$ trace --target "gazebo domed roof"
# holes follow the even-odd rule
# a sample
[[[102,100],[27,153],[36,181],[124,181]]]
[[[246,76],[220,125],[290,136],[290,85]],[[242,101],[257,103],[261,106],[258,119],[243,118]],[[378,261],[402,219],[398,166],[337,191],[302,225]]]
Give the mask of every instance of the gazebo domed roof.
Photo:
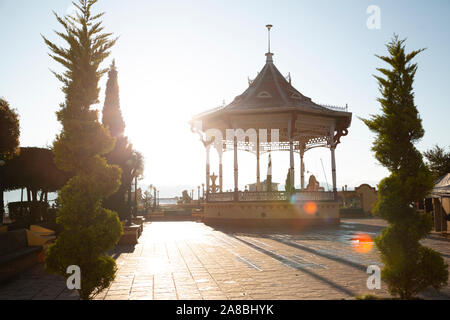
[[[323,111],[328,111],[328,109],[312,102],[311,98],[305,96],[292,86],[290,82],[281,74],[274,64],[272,59],[273,53],[266,53],[267,58],[266,63],[255,79],[251,82],[249,86],[242,94],[238,96],[229,104],[222,109],[222,111],[259,109],[270,108],[281,108],[285,107],[289,108],[312,109]]]
[[[352,114],[347,111],[347,107],[326,106],[317,104],[294,88],[291,84],[280,72],[274,64],[272,59],[273,53],[269,52],[266,55],[266,63],[255,79],[249,82],[249,87],[241,94],[235,97],[233,101],[227,105],[222,106],[208,110],[194,116],[190,122],[201,120],[214,119],[219,119],[229,115],[238,114],[260,114],[292,112],[303,114],[312,114],[338,119],[338,127],[342,128],[346,128],[350,126]]]

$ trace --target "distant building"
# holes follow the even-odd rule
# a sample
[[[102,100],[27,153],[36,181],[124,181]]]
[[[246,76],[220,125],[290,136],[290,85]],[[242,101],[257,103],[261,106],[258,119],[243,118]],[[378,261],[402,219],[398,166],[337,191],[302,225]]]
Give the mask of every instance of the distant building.
[[[434,187],[430,193],[429,198],[432,198],[433,209],[434,225],[434,230],[438,232],[447,232],[450,227],[450,172],[446,175],[438,180]]]
[[[269,184],[266,179],[262,182],[260,182],[260,190],[257,190],[257,183],[249,184],[249,189],[247,189],[251,192],[261,191],[266,192],[264,191],[269,191],[269,187],[268,189]],[[274,191],[278,191],[278,189],[279,183],[276,183],[272,182],[272,186],[271,190]]]
[[[342,187],[342,191],[338,191],[338,199],[340,208],[351,209],[361,209],[365,214],[370,214],[377,199],[377,192],[376,188],[371,186],[367,184],[362,184],[353,190],[347,190],[347,186]]]

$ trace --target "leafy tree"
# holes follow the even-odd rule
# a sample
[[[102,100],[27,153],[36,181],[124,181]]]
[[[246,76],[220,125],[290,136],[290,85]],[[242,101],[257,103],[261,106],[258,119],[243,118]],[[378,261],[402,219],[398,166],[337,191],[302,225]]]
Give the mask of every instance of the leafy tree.
[[[118,77],[118,73],[114,59],[108,71],[108,80],[106,85],[105,104],[104,102],[102,122],[104,126],[108,127],[111,135],[116,138],[116,143],[114,149],[105,156],[109,164],[113,164],[117,165],[122,169],[121,184],[117,192],[108,197],[104,202],[105,207],[119,213],[119,217],[123,220],[127,219],[129,214],[129,207],[125,201],[125,195],[129,188],[132,179],[130,169],[127,162],[132,160],[133,153],[132,146],[128,141],[128,137],[124,136],[125,125],[120,108]]]
[[[28,202],[9,202],[8,206],[9,210],[9,216],[18,224],[28,225],[38,222],[47,217],[48,199],[48,193],[59,190],[68,180],[67,175],[56,167],[53,160],[54,156],[50,149],[29,147],[22,147],[19,154],[6,161],[3,167],[2,184],[4,190],[26,189],[27,198]],[[40,191],[40,196],[37,195]]]
[[[9,104],[5,99],[0,98],[0,160],[4,160],[10,158],[18,152],[19,146],[20,127],[19,126],[19,117],[17,113],[14,109],[11,109]]]
[[[15,110],[11,109],[9,104],[5,99],[0,98],[0,225],[3,221],[4,207],[4,201],[3,194],[4,188],[3,175],[5,171],[3,167],[2,169],[5,160],[10,158],[19,151],[19,138],[20,134],[19,119],[18,115]]]
[[[426,157],[430,171],[431,171],[436,179],[441,177],[445,175],[450,172],[450,151],[446,153],[444,148],[440,148],[437,144],[435,147],[424,152],[424,156]]]
[[[34,202],[43,201],[42,194],[57,191],[64,186],[68,179],[68,174],[58,169],[53,161],[54,157],[52,150],[44,148],[28,147],[22,147],[19,154],[11,159],[6,161],[5,165],[4,186],[6,190],[13,190],[26,188],[31,196],[28,200]],[[41,197],[39,200],[36,193],[41,192]]]
[[[81,270],[81,287],[79,291],[81,299],[90,299],[108,286],[114,278],[117,269],[114,259],[105,253],[116,244],[122,234],[122,226],[115,212],[102,208],[102,200],[117,191],[120,184],[121,171],[119,167],[108,164],[102,156],[114,148],[114,140],[110,135],[108,129],[99,124],[97,111],[90,109],[92,104],[98,103],[99,80],[106,70],[98,68],[103,60],[108,57],[116,39],[111,39],[111,33],[103,33],[102,23],[98,20],[104,13],[92,15],[91,8],[98,0],[81,0],[73,5],[78,9],[76,15],[61,17],[55,14],[57,20],[63,27],[65,32],[55,32],[68,44],[68,48],[61,47],[43,37],[51,52],[50,56],[65,67],[66,71],[61,74],[54,73],[63,84],[62,90],[65,94],[65,102],[57,113],[57,117],[63,126],[62,131],[56,138],[54,145],[55,162],[58,168],[70,173],[72,177],[59,193],[58,200],[61,205],[58,214],[57,221],[65,228],[54,244],[48,249],[46,259],[46,270],[67,277],[66,269],[70,265],[78,265]]]
[[[51,149],[30,147],[22,147],[19,154],[6,161],[4,168],[4,188],[7,190],[26,189],[27,198],[28,202],[9,203],[9,214],[11,218],[15,215],[14,219],[18,222],[23,219],[31,224],[40,221],[41,217],[45,217],[48,197],[48,193],[57,191],[62,188],[68,180],[69,176],[66,172],[59,170],[54,163],[54,155]],[[20,212],[20,217],[18,217],[12,208],[17,208]],[[25,212],[21,212],[23,208],[29,208]],[[37,195],[40,191],[40,196]]]
[[[372,115],[370,119],[362,119],[369,129],[377,134],[372,149],[377,160],[392,173],[379,184],[378,200],[376,204],[375,213],[386,219],[390,224],[375,241],[380,251],[384,267],[382,271],[382,279],[387,283],[390,293],[404,299],[409,299],[427,287],[431,286],[438,290],[447,283],[448,274],[447,267],[439,253],[421,245],[418,241],[431,231],[431,222],[429,218],[418,213],[414,206],[414,202],[424,198],[433,185],[433,177],[423,162],[421,153],[413,146],[424,134],[418,111],[414,103],[413,82],[418,65],[410,61],[424,49],[406,53],[404,42],[395,35],[387,45],[389,56],[376,56],[390,65],[390,69],[376,68],[383,76],[374,76],[378,80],[381,97],[377,99],[381,103],[382,115]]]
[[[143,208],[147,214],[149,210],[152,209],[153,203],[153,193],[152,195],[153,190],[151,184],[144,192],[142,199],[143,204]]]
[[[139,152],[135,150],[133,150],[132,156],[128,163],[129,165],[129,171],[132,182],[134,179],[135,189],[136,191],[137,189],[137,180],[142,178],[143,177],[144,167],[144,159],[143,155]],[[137,214],[137,192],[135,192],[135,195],[133,203],[133,215],[136,216]],[[131,184],[129,184],[128,193],[128,199],[130,207],[131,207]]]

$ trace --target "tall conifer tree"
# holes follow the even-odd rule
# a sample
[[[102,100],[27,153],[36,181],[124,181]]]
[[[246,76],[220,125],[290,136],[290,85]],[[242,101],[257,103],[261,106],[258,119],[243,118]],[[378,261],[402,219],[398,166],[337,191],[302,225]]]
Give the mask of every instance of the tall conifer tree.
[[[110,133],[113,137],[118,137],[124,135],[125,125],[120,108],[119,90],[118,79],[118,73],[117,69],[115,65],[115,60],[113,60],[108,73],[108,79],[106,87],[105,99],[102,116],[103,114],[102,121],[103,125],[108,126]]]
[[[102,33],[103,28],[99,19],[104,13],[92,15],[91,8],[98,0],[81,0],[73,5],[78,9],[75,16],[61,17],[55,14],[57,20],[63,27],[65,32],[55,32],[68,44],[68,48],[61,47],[43,37],[51,52],[50,56],[65,67],[66,71],[61,74],[54,73],[63,84],[62,90],[65,94],[65,101],[56,115],[62,126],[62,130],[54,142],[55,165],[62,170],[69,172],[73,176],[60,191],[58,197],[61,207],[58,211],[57,222],[63,225],[64,229],[55,242],[48,250],[46,258],[46,269],[67,278],[67,267],[71,265],[79,266],[81,273],[81,287],[79,291],[81,299],[89,299],[107,287],[115,277],[116,267],[115,260],[105,253],[116,244],[122,232],[122,227],[116,213],[102,208],[102,200],[116,191],[120,184],[121,169],[117,166],[108,165],[103,155],[111,151],[114,146],[114,140],[106,129],[99,123],[97,110],[91,110],[91,105],[98,103],[99,79],[107,71],[99,68],[103,60],[108,57],[116,39],[111,39],[111,33]]]
[[[125,125],[120,108],[119,88],[118,79],[118,73],[114,59],[108,73],[108,78],[105,95],[105,101],[103,109],[103,115],[102,119],[103,125],[109,129],[111,135],[116,138],[116,144],[114,149],[106,155],[108,163],[117,165],[121,167],[122,171],[121,185],[117,192],[116,192],[105,200],[105,207],[118,212],[121,219],[123,220],[127,219],[130,213],[129,204],[125,202],[125,194],[131,187],[132,180],[131,173],[131,165],[133,152],[132,145],[128,142],[128,138],[124,135]]]
[[[370,130],[376,133],[377,137],[373,144],[376,159],[392,173],[380,182],[375,212],[387,220],[390,224],[375,241],[380,251],[383,263],[382,278],[387,283],[389,291],[403,299],[408,299],[430,286],[439,289],[447,283],[448,274],[447,267],[439,253],[420,244],[419,240],[426,236],[431,229],[431,223],[427,216],[418,214],[414,203],[425,197],[433,185],[432,175],[423,162],[421,153],[413,145],[424,136],[424,132],[419,114],[414,102],[413,83],[418,64],[411,62],[423,49],[405,53],[405,40],[399,40],[397,35],[386,45],[390,56],[376,56],[390,65],[390,69],[376,68],[383,76],[374,76],[378,80],[381,97],[377,99],[381,105],[382,113],[363,120]]]

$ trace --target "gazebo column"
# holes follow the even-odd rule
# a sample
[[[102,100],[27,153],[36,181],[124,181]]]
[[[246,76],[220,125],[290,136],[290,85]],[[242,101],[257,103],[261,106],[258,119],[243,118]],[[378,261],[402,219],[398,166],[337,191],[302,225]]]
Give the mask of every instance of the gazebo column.
[[[234,140],[234,201],[238,201],[238,147],[237,138],[235,135]]]
[[[290,147],[290,183],[291,185],[294,189],[295,191],[295,187],[294,162],[294,158],[293,143],[293,139],[290,139],[290,143],[289,141]]]
[[[332,173],[333,191],[335,195],[335,200],[337,199],[337,195],[336,178],[336,170],[335,153],[335,146],[331,146],[330,148],[331,152],[331,157]]]
[[[210,189],[210,145],[207,145],[206,148],[206,198],[208,201],[208,197]]]
[[[336,168],[335,153],[336,145],[334,136],[335,130],[335,124],[333,124],[330,128],[330,134],[329,138],[330,144],[329,142],[330,147],[331,155],[332,177],[334,200],[337,201],[337,192],[336,173]]]
[[[223,152],[220,152],[219,155],[219,188],[220,192],[223,192],[223,169],[222,160]]]
[[[301,190],[303,191],[305,187],[304,184],[304,149],[300,147],[300,176]]]
[[[257,136],[256,157],[257,157],[257,171],[256,176],[257,174],[256,185],[256,191],[261,191],[260,188],[260,146],[259,133]]]

